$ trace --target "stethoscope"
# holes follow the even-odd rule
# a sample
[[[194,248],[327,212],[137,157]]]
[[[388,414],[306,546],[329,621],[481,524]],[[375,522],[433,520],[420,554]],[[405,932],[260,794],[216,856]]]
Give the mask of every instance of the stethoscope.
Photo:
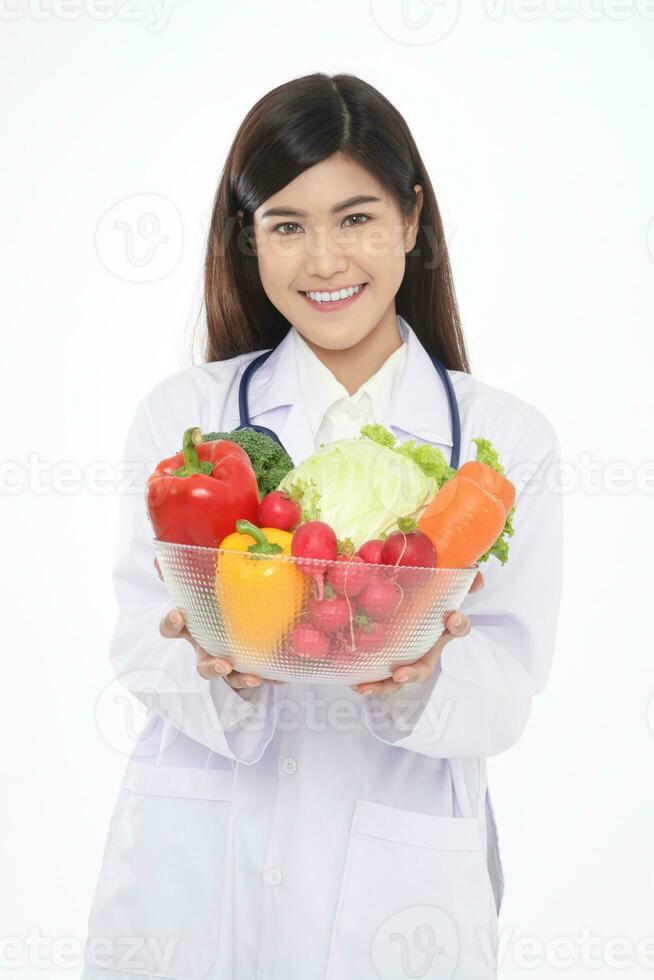
[[[461,440],[460,418],[457,401],[451,380],[444,365],[436,356],[430,353],[430,357],[445,389],[449,406],[452,435],[452,445],[450,465],[453,469],[458,469],[460,456]],[[254,424],[250,422],[248,402],[248,386],[253,374],[267,359],[273,352],[275,348],[265,351],[248,364],[241,378],[239,386],[239,407],[240,423],[237,429],[250,428],[268,435],[284,448],[277,434],[272,430],[264,426]]]

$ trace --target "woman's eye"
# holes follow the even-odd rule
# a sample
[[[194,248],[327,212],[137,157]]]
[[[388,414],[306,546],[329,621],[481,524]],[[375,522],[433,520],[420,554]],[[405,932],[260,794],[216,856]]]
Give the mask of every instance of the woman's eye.
[[[297,229],[301,230],[301,226],[294,222],[286,222],[273,227],[273,232],[283,235],[290,235],[295,234]],[[367,222],[371,216],[366,214],[354,214],[348,216],[343,220],[343,224],[350,222],[349,227],[356,227]]]
[[[280,229],[297,228],[301,227],[296,223],[291,222],[287,222],[282,224],[278,225],[273,228],[273,231],[285,235],[291,234],[294,232],[284,231]]]
[[[350,215],[344,219],[344,223],[349,221],[353,219],[364,219],[362,220],[357,220],[353,226],[355,227],[359,225],[364,224],[370,219],[370,216],[366,214],[354,214]]]

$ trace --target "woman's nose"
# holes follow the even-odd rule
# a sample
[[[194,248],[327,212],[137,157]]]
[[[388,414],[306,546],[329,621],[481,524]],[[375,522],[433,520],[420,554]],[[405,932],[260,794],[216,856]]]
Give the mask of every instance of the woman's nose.
[[[331,277],[336,272],[341,272],[347,269],[348,259],[339,245],[336,234],[328,230],[320,230],[307,237],[305,260],[305,269],[308,277],[313,275],[324,278]]]

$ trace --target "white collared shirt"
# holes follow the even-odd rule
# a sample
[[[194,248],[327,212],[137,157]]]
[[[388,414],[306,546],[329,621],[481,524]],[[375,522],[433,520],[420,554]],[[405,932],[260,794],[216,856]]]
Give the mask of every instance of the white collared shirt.
[[[359,436],[361,426],[375,422],[381,422],[396,390],[407,363],[407,343],[408,329],[402,317],[398,313],[397,318],[398,331],[403,343],[388,357],[375,374],[368,378],[351,396],[344,386],[321,360],[296,329],[292,328],[299,383],[309,424],[314,437],[315,447],[340,439]]]

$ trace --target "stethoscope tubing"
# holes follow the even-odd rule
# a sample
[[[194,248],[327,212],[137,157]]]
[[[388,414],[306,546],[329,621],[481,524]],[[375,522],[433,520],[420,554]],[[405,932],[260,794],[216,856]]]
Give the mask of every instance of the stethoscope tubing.
[[[248,396],[249,384],[254,373],[267,359],[273,352],[275,348],[263,352],[248,364],[240,380],[238,398],[240,423],[237,429],[250,428],[268,435],[284,448],[279,438],[275,432],[267,427],[255,424],[250,421]],[[452,439],[452,447],[450,457],[450,466],[454,469],[458,469],[459,465],[461,442],[461,428],[458,404],[452,383],[446,368],[435,355],[430,354],[430,358],[441,380],[446,392],[449,408]]]

